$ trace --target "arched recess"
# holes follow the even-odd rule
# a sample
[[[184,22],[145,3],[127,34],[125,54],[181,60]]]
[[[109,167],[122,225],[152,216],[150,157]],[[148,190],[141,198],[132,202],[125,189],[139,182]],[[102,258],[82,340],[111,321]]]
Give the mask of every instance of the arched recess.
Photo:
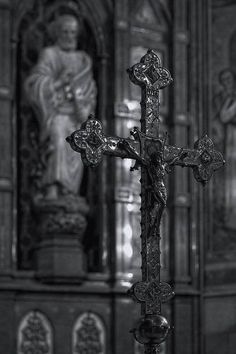
[[[49,321],[45,315],[39,311],[35,310],[32,310],[25,315],[22,319],[19,325],[17,333],[17,354],[25,354],[30,352],[34,353],[39,352],[37,353],[53,354],[53,329]]]
[[[33,214],[31,206],[33,197],[37,188],[37,165],[38,157],[37,152],[38,126],[31,109],[26,101],[23,85],[25,79],[36,62],[41,48],[53,43],[53,39],[50,35],[50,24],[57,14],[65,12],[73,14],[83,21],[83,30],[78,42],[78,49],[86,50],[93,60],[94,75],[98,89],[96,116],[106,124],[107,114],[111,108],[111,84],[107,79],[107,75],[111,68],[111,61],[107,62],[110,50],[109,43],[112,32],[107,30],[110,18],[109,14],[112,9],[110,1],[100,1],[95,4],[91,1],[46,1],[26,1],[15,1],[13,9],[12,47],[13,69],[13,82],[16,88],[14,98],[15,107],[14,111],[16,124],[16,132],[18,144],[17,149],[17,164],[18,170],[17,174],[18,186],[18,237],[17,241],[18,267],[22,269],[33,269],[33,252],[35,240],[37,236],[37,230],[35,230],[35,222],[38,216]],[[101,249],[100,244],[104,244],[102,237],[106,224],[103,214],[105,208],[103,197],[104,193],[103,189],[106,185],[105,166],[95,171],[91,172],[85,171],[84,183],[82,187],[88,197],[91,210],[89,217],[89,225],[85,239],[85,248],[89,256],[89,264],[90,270],[102,271],[107,267],[103,255],[97,253]],[[96,182],[99,188],[90,187]],[[109,104],[107,103],[108,91],[109,93]]]

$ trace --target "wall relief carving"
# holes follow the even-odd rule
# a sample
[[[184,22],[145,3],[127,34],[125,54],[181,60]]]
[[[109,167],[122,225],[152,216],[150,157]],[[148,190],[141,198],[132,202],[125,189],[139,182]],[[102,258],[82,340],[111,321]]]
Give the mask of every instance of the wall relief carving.
[[[91,312],[85,312],[79,316],[75,324],[73,329],[72,342],[73,354],[106,354],[106,333],[104,325],[102,321],[99,316]]]
[[[34,310],[25,315],[20,324],[18,329],[17,338],[17,354],[27,354],[31,353],[46,354],[53,354],[53,334],[51,325],[45,315],[38,311]]]

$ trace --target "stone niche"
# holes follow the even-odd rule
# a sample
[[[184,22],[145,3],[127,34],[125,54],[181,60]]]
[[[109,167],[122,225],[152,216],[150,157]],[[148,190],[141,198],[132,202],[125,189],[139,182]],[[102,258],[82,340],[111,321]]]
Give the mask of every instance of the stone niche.
[[[93,189],[94,182],[99,187],[101,170],[92,172],[84,168],[79,155],[72,152],[65,140],[66,136],[79,127],[89,114],[98,110],[97,83],[99,75],[99,60],[96,62],[98,46],[84,6],[78,2],[67,2],[59,1],[26,8],[19,27],[19,38],[17,50],[18,72],[17,77],[18,97],[17,110],[18,114],[19,182],[18,204],[19,208],[19,220],[18,225],[19,233],[18,252],[19,268],[25,270],[35,270],[37,277],[46,282],[80,282],[86,277],[88,262],[90,269],[98,269],[100,260],[98,253],[100,243],[101,207],[98,195],[100,188]],[[62,28],[70,23],[75,23],[76,30],[72,55],[66,48],[68,41],[62,39]],[[91,259],[87,262],[83,246]],[[64,164],[70,155],[68,166]],[[104,94],[101,89],[100,97]],[[78,173],[75,171],[78,164]]]

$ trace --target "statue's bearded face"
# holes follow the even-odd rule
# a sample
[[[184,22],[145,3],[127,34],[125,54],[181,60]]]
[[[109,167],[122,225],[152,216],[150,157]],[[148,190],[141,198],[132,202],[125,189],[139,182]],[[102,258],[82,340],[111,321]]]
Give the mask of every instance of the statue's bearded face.
[[[60,48],[66,51],[71,51],[76,49],[77,45],[78,28],[78,24],[76,20],[72,19],[70,20],[66,19],[68,20],[61,21],[60,26],[59,32],[58,41],[57,41]]]

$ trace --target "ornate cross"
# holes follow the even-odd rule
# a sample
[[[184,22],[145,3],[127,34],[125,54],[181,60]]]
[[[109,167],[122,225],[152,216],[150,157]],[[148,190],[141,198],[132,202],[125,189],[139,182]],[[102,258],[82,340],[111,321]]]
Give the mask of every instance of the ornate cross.
[[[223,165],[224,161],[221,153],[215,151],[212,140],[205,135],[195,143],[194,149],[183,148],[167,145],[166,140],[160,136],[159,127],[159,90],[167,86],[172,80],[169,71],[161,66],[160,59],[154,50],[148,50],[147,54],[141,58],[140,62],[128,70],[130,80],[141,87],[142,91],[141,100],[141,131],[136,126],[130,131],[131,136],[127,138],[108,136],[104,134],[101,122],[90,116],[87,121],[82,124],[81,128],[73,133],[67,140],[75,151],[80,152],[85,165],[93,167],[100,163],[104,154],[136,160],[131,170],[141,168],[141,204],[142,280],[134,284],[128,292],[136,301],[141,303],[141,318],[133,332],[135,339],[144,345],[146,354],[151,354],[159,353],[161,342],[165,340],[170,327],[167,321],[161,314],[161,303],[170,299],[174,294],[169,284],[160,281],[160,224],[163,211],[166,205],[167,196],[164,181],[165,174],[169,172],[172,166],[192,167],[196,181],[206,184],[212,175],[212,173]]]

